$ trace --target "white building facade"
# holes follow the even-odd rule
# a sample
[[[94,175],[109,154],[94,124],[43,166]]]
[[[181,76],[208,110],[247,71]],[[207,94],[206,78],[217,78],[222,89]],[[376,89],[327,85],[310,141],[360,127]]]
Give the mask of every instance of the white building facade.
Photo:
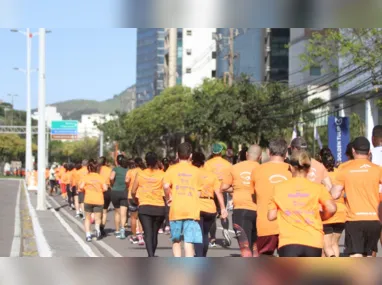
[[[177,42],[176,53],[176,67],[173,68],[177,70],[176,79],[176,84],[192,88],[194,88],[202,84],[205,78],[216,78],[216,34],[217,28],[181,28],[183,29],[178,29],[176,41],[170,41],[170,29],[165,29],[165,87],[169,87],[170,76],[169,73],[170,56],[169,54],[172,47],[171,43]]]
[[[87,137],[92,138],[98,138],[102,132],[98,129],[97,124],[102,124],[116,119],[118,117],[107,114],[89,114],[87,115],[83,115],[81,116],[81,120],[78,124],[78,137],[79,139]]]
[[[52,121],[60,121],[63,119],[61,114],[57,112],[57,107],[51,106],[46,106],[45,109],[45,119],[46,125],[49,129],[51,126]],[[33,119],[38,121],[39,115],[38,116],[38,111],[37,111],[33,113],[31,117]]]

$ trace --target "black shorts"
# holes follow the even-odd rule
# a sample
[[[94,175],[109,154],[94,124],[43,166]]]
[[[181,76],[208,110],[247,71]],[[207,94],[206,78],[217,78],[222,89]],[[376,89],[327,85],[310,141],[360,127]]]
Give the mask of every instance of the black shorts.
[[[250,244],[250,248],[257,240],[257,228],[256,224],[257,218],[257,212],[252,210],[240,209],[234,209],[232,219],[233,219],[233,223],[239,225],[244,231],[247,236],[248,240]]]
[[[119,209],[121,206],[128,207],[127,191],[111,191],[111,200],[115,209]]]
[[[84,203],[84,199],[85,193],[84,192],[80,192],[78,193],[79,199],[79,203],[82,204]]]
[[[334,223],[332,224],[324,224],[323,226],[323,230],[325,234],[326,235],[335,233],[336,234],[342,234],[345,228],[345,223]]]
[[[378,251],[378,242],[380,238],[381,232],[381,225],[380,221],[350,221],[345,223],[345,253],[349,255],[358,254],[362,254],[366,256],[371,256],[373,251],[376,252]]]
[[[291,245],[285,245],[278,249],[278,253],[279,257],[322,257],[322,248],[317,248],[303,245],[293,244]]]
[[[50,186],[52,190],[56,185],[56,183],[57,185],[56,180],[49,180]]]
[[[108,210],[109,207],[111,202],[111,189],[109,189],[103,193],[104,197],[104,204],[103,208],[104,210]]]
[[[103,209],[103,207],[104,206],[100,205],[87,204],[85,202],[84,207],[85,212],[92,213],[102,213]]]
[[[128,199],[128,205],[129,211],[135,213],[133,212],[138,212],[138,206],[134,201],[134,199]]]
[[[73,196],[77,196],[78,195],[77,188],[78,187],[75,186],[71,187],[71,192]]]

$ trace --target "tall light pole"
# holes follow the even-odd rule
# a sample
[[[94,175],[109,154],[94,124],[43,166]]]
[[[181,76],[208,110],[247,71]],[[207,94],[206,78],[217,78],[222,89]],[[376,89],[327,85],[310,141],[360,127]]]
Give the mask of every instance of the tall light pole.
[[[11,32],[18,32],[26,36],[27,46],[27,59],[26,68],[25,73],[26,71],[27,99],[26,109],[27,114],[26,119],[26,154],[25,158],[26,170],[26,174],[33,170],[32,167],[32,143],[31,120],[31,86],[30,82],[31,64],[31,40],[35,33],[34,34],[30,32],[30,28],[27,28],[26,31],[21,31],[16,29],[12,29]]]
[[[45,199],[46,189],[45,179],[46,159],[46,134],[45,111],[45,93],[46,89],[45,74],[45,46],[46,30],[43,28],[39,28],[39,69],[38,92],[38,114],[39,118],[38,123],[38,190],[37,205],[36,210],[42,211],[46,210],[46,203]]]
[[[12,98],[11,100],[12,108],[11,122],[11,126],[13,126],[14,112],[14,99],[15,95],[16,97],[19,95],[15,94],[6,94]]]

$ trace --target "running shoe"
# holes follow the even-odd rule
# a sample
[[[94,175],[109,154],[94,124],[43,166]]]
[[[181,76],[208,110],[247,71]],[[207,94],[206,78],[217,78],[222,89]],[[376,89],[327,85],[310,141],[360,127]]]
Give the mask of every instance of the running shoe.
[[[95,236],[97,240],[100,240],[102,237],[102,235],[100,231],[95,231]]]
[[[162,228],[160,228],[158,232],[158,234],[163,234],[164,232]]]
[[[209,247],[212,248],[216,248],[217,246],[215,241],[211,241],[209,244]]]
[[[72,205],[70,206],[72,210],[75,210],[75,205],[74,204],[70,204]]]
[[[223,233],[224,241],[226,246],[230,246],[231,244],[231,238],[228,230],[227,229],[223,229]]]
[[[79,213],[78,212],[75,216],[75,218],[81,218],[81,214]]]
[[[119,235],[116,237],[122,240],[126,238],[125,231],[125,230],[126,229],[122,228],[121,227]]]
[[[87,242],[91,242],[92,241],[92,237],[90,236],[86,236],[86,240]]]
[[[138,243],[140,246],[144,246],[145,244],[144,240],[142,235],[139,235],[138,238]]]
[[[82,220],[84,221],[85,220],[85,216],[82,216]]]
[[[165,234],[168,235],[170,234],[170,228],[171,227],[167,226],[165,228]]]
[[[139,239],[136,237],[131,236],[130,238],[130,242],[133,244],[138,244],[139,243]]]

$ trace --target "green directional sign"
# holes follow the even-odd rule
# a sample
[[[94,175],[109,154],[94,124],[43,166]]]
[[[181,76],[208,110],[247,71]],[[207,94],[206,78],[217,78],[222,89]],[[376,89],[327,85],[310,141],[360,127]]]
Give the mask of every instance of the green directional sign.
[[[64,121],[52,121],[51,128],[51,139],[54,140],[70,140],[77,139],[78,137],[78,121],[71,120],[68,120]]]

